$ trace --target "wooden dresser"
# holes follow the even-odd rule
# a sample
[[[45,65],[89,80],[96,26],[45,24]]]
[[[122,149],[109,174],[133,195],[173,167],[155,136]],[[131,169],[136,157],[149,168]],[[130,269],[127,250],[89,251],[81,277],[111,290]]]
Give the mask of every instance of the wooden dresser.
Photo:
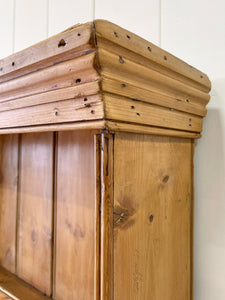
[[[104,20],[98,20],[82,25],[77,25],[59,34],[0,61],[0,290],[13,299],[28,300],[192,300],[193,246],[193,169],[194,139],[201,136],[203,118],[206,114],[206,106],[209,100],[210,82],[206,75],[165,51],[130,32]]]

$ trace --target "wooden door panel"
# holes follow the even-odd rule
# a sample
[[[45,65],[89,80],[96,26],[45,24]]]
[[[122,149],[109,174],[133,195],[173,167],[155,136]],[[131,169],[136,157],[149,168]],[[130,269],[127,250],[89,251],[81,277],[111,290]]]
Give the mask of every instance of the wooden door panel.
[[[94,134],[93,131],[75,131],[73,132],[59,132],[58,136],[57,151],[57,173],[56,201],[55,236],[56,240],[55,251],[55,263],[54,298],[57,300],[63,300],[67,299],[74,300],[82,299],[89,300],[93,300],[95,296],[95,270],[96,266],[95,259],[95,252],[96,246],[95,242],[96,234],[96,166]]]
[[[16,248],[16,227],[17,205],[17,196],[18,162],[18,135],[2,135],[0,138],[0,265],[1,265],[8,270],[14,273],[15,272],[16,256],[15,258]]]
[[[190,300],[191,287],[192,207],[192,140],[174,138],[123,133],[117,133],[115,137],[114,150],[114,300],[120,300],[124,299],[135,300],[151,299],[158,300]]]
[[[53,207],[53,133],[38,133],[34,134],[22,134],[21,139],[19,174],[18,217],[18,236],[17,267],[17,272],[18,276],[47,295],[50,295],[52,291],[52,279],[52,229]]]

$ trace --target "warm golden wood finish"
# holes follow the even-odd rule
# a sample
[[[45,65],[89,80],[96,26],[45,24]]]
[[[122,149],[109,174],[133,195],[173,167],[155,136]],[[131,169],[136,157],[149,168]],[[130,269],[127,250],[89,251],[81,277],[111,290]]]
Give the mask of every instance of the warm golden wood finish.
[[[0,263],[3,267],[12,272],[15,272],[16,233],[17,200],[18,163],[18,135],[12,135],[10,136],[0,136],[0,172],[1,176],[0,181]]]
[[[200,138],[201,136],[200,134],[192,132],[185,132],[177,130],[169,130],[165,128],[160,128],[152,126],[146,126],[135,124],[122,123],[120,122],[107,121],[106,124],[106,128],[112,132],[118,132],[116,131],[122,132],[126,132],[141,133],[154,135],[165,136],[188,138]]]
[[[147,58],[148,62],[157,69],[161,73],[169,74],[174,77],[182,81],[186,79],[190,82],[196,83],[203,88],[206,92],[209,91],[210,86],[210,82],[207,76],[203,73],[196,69],[169,53],[153,44],[149,42],[129,31],[122,28],[117,25],[110,22],[106,22],[105,20],[96,20],[94,23],[96,32],[97,40],[104,38],[108,42],[110,41],[117,46],[119,46],[129,50],[128,52],[134,53],[132,57],[136,57],[136,61],[140,59],[140,55],[143,58]],[[139,56],[134,56],[137,54]]]
[[[95,251],[95,232],[96,228],[95,219],[96,214],[95,199],[95,191],[96,173],[94,155],[95,148],[93,131],[81,131],[79,132],[73,132],[59,133],[58,140],[57,162],[56,213],[56,231],[55,235],[56,241],[55,250],[55,263],[54,298],[58,300],[70,299],[73,300],[82,299],[93,300],[95,292],[94,281],[95,283],[95,256],[98,255]]]
[[[166,137],[153,137],[149,136],[123,133],[116,133],[114,148],[114,299],[129,299],[186,300],[190,300],[191,270],[191,233],[193,196],[192,191],[192,140],[175,139]]]
[[[111,124],[110,126],[106,125],[110,122],[106,122],[103,120],[93,120],[95,121],[81,122],[74,122],[64,123],[44,125],[37,126],[21,127],[22,128],[18,127],[17,128],[13,127],[4,129],[0,129],[0,134],[2,135],[14,133],[21,133],[42,132],[52,132],[60,130],[61,131],[68,131],[75,130],[73,131],[92,129],[99,129],[105,130],[103,129],[109,128],[110,130]],[[190,132],[190,136],[187,137],[198,137],[200,136],[195,134],[191,133]],[[174,132],[175,136],[178,133]],[[138,125],[137,127],[137,132],[138,130]],[[185,138],[186,134],[184,134]],[[136,128],[135,124],[134,127]],[[182,134],[182,132],[179,133]]]
[[[98,80],[99,77],[97,73],[93,68],[94,58],[94,53],[87,55],[68,61],[56,65],[18,78],[14,80],[8,81],[0,85],[1,89],[0,97],[0,101],[3,102],[14,99],[20,98],[34,94],[42,93],[58,89],[77,85],[82,83],[86,83],[92,81]]]
[[[17,272],[18,276],[26,281],[47,295],[51,295],[51,275],[52,253],[52,208],[53,164],[53,133],[38,133],[36,134],[24,134],[21,139],[21,153],[19,166],[20,172],[18,200],[18,239]]]
[[[35,112],[32,107],[28,107],[14,110],[10,111],[0,112],[0,126],[4,127],[7,122],[6,128],[21,126],[37,125],[48,124],[54,123],[55,124],[66,122],[81,121],[86,120],[86,121],[98,119],[102,119],[104,114],[103,111],[103,104],[99,95],[97,95],[88,97],[88,101],[84,100],[87,98],[80,98],[58,102],[44,104],[35,106]],[[85,103],[88,102],[88,104]]]
[[[1,111],[5,111],[10,110],[42,104],[61,101],[62,100],[67,99],[72,99],[76,98],[85,97],[86,98],[85,102],[87,102],[86,104],[87,106],[89,99],[88,95],[89,96],[96,94],[99,92],[99,82],[95,81],[89,83],[78,85],[71,87],[54,90],[52,91],[44,92],[40,94],[36,94],[29,96],[20,98],[15,101],[14,100],[1,103],[0,110]]]
[[[114,94],[119,95],[133,99],[138,99],[145,102],[165,107],[179,111],[183,111],[188,113],[195,114],[201,116],[205,116],[207,112],[205,107],[206,106],[200,103],[194,103],[194,101],[188,102],[184,98],[183,100],[179,99],[174,96],[170,96],[155,92],[146,88],[142,88],[136,83],[131,84],[124,80],[119,80],[111,79],[103,76],[102,81],[102,87],[104,91],[110,93]]]
[[[145,103],[132,100],[116,96],[105,95],[104,99],[105,105],[105,112],[107,119],[111,120],[124,121],[129,124],[132,123],[136,123],[144,125],[151,125],[157,127],[162,127],[180,130],[184,130],[192,132],[201,132],[202,128],[202,119],[198,116],[191,115],[186,113],[176,111],[172,111],[167,108],[165,108],[153,105],[149,105]],[[163,124],[161,123],[163,118]]]
[[[50,300],[50,298],[46,296],[45,296],[37,290],[20,279],[16,276],[7,271],[0,266],[0,289],[1,291],[5,291],[7,294],[12,296],[14,300],[43,300]]]
[[[207,114],[206,106],[209,100],[210,82],[206,75],[165,51],[130,32],[104,20],[97,20],[90,23],[75,26],[55,36],[0,61],[0,205],[0,298],[3,291],[3,299],[32,300],[192,300],[193,262],[193,165],[194,139],[201,136],[203,118]]]
[[[202,120],[206,113],[206,106],[209,100],[210,81],[206,75],[170,54],[130,32],[104,20],[98,20],[91,23],[77,26],[0,61],[0,130],[11,128],[11,132],[17,132],[16,127],[23,128],[29,126],[43,126],[47,124],[58,124],[59,130],[62,126],[59,123],[88,121],[93,120],[109,121],[114,120],[134,125],[134,124],[164,128],[171,133],[171,129],[182,131],[182,135],[188,138],[191,132],[195,133],[196,138],[202,131]],[[138,112],[129,110],[134,106],[138,108]],[[109,97],[113,101],[109,103]],[[135,99],[136,105],[132,103]]]
[[[88,23],[78,27],[77,25],[72,28],[68,28],[65,32],[63,32],[37,44],[17,53],[12,55],[1,61],[0,68],[0,82],[6,81],[20,76],[29,73],[37,71],[44,68],[74,57],[80,56],[85,54],[89,52],[91,48],[92,38],[91,36],[92,32],[92,23]]]

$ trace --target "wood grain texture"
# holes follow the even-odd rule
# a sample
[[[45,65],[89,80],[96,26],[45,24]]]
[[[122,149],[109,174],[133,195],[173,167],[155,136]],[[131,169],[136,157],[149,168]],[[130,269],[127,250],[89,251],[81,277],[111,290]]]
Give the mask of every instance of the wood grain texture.
[[[55,90],[33,95],[11,100],[1,103],[0,107],[0,111],[14,110],[15,109],[33,106],[43,104],[49,103],[78,98],[84,97],[85,99],[86,104],[88,104],[88,98],[87,96],[98,94],[100,91],[99,82],[97,81],[93,81],[95,82],[91,82],[65,88]]]
[[[172,300],[190,300],[191,275],[192,269],[191,252],[192,236],[191,232],[192,218],[192,148],[191,140],[122,133],[116,133],[114,149],[114,295],[115,299],[126,299],[133,300],[150,299],[161,300],[165,299]]]
[[[123,47],[141,55],[167,68],[192,80],[197,82],[204,87],[206,91],[209,91],[211,85],[207,75],[203,73],[176,57],[162,49],[138,36],[127,30],[118,26],[118,25],[108,22],[104,20],[95,20],[94,22],[96,33],[108,40]]]
[[[95,289],[94,294],[94,300],[100,300],[100,269],[101,271],[100,263],[100,259],[101,235],[100,237],[101,227],[100,229],[101,223],[100,215],[101,195],[102,192],[101,187],[101,153],[101,136],[100,132],[96,132],[95,137],[94,135],[95,151],[96,155],[95,156],[95,163],[96,173],[96,186],[95,190],[96,194],[95,205],[95,280],[94,285]]]
[[[18,276],[47,295],[50,295],[52,291],[51,273],[52,261],[52,229],[53,183],[53,133],[38,133],[36,134],[23,134],[21,138],[21,144],[19,192],[18,215],[18,233],[17,272]]]
[[[0,82],[6,81],[17,77],[23,74],[26,74],[37,70],[40,68],[51,66],[55,63],[62,61],[66,59],[76,57],[84,54],[91,49],[90,42],[92,30],[92,26],[91,23],[87,23],[76,28],[69,28],[63,32],[30,47],[24,50],[14,54],[5,58],[0,61]],[[63,46],[59,46],[62,39],[67,43]]]
[[[95,205],[96,197],[96,181],[95,154],[94,131],[80,131],[78,132],[60,132],[58,136],[57,155],[57,180],[56,197],[57,201],[56,208],[56,232],[55,261],[54,298],[58,300],[70,299],[73,300],[82,299],[93,300],[95,293],[95,251],[96,209]]]
[[[135,123],[145,125],[179,130],[200,133],[202,129],[202,120],[207,112],[206,107],[210,98],[209,92],[211,85],[207,76],[203,73],[156,46],[120,27],[104,20],[99,20],[83,25],[77,25],[57,35],[8,58],[0,60],[0,95],[0,129],[19,127],[96,120],[115,120],[128,123]],[[100,94],[100,98],[96,102],[81,104],[81,97],[91,96]],[[106,93],[116,95],[117,99],[105,98],[101,101],[101,95]],[[141,111],[130,111],[130,107],[137,107]],[[130,101],[140,101],[134,106]]]
[[[161,91],[157,92],[152,91],[148,89],[140,88],[135,82],[133,85],[126,82],[120,80],[112,79],[103,76],[102,81],[102,91],[126,97],[133,99],[140,100],[144,102],[177,110],[201,116],[205,116],[207,112],[205,105],[198,103],[194,103],[193,98],[190,102],[190,98],[187,102],[187,98],[183,99],[179,99],[175,97],[167,95],[162,94]]]
[[[43,132],[63,131],[84,130],[99,129],[99,130],[107,128],[105,127],[106,122],[103,120],[95,120],[97,121],[79,122],[71,122],[67,123],[53,124],[38,126],[32,126],[22,127],[12,128],[0,129],[0,134],[22,133]]]
[[[102,134],[101,139],[101,192],[101,238],[100,255],[101,259],[100,264],[101,268],[100,275],[100,289],[101,287],[100,298],[102,300],[114,300],[114,294],[113,279],[114,275],[113,266],[113,190],[114,186],[113,179],[113,136],[110,134]]]
[[[13,110],[9,111],[0,112],[0,127],[3,128],[17,127],[22,126],[41,125],[63,123],[67,122],[80,121],[96,120],[103,119],[104,115],[103,110],[103,105],[100,95],[95,95],[93,96],[85,97],[68,100],[49,103],[35,106],[36,107],[27,107]],[[85,100],[87,97],[88,101]]]
[[[101,75],[106,77],[118,79],[131,84],[136,85],[144,89],[150,90],[156,92],[174,97],[178,99],[189,99],[189,97],[198,103],[207,104],[210,98],[209,94],[198,89],[194,88],[189,85],[183,83],[168,76],[164,75],[145,66],[141,65],[123,57],[122,56],[100,48],[98,51],[98,56],[101,68]]]
[[[134,52],[127,48],[122,47],[120,44],[115,44],[112,40],[108,40],[101,36],[100,34],[96,33],[97,47],[98,48],[102,48],[132,61],[136,63],[147,67],[159,73],[172,78],[180,82],[184,83],[200,90],[204,92],[208,92],[209,87],[205,87],[198,83],[199,82],[194,81],[187,77],[183,76],[179,73],[175,72],[169,68],[166,67],[151,60],[146,57],[142,56],[138,51]],[[151,49],[152,51],[151,47],[147,47],[149,53]]]
[[[67,87],[74,86],[92,81],[98,80],[99,76],[93,66],[95,56],[94,52],[81,57],[52,66],[43,70],[38,71],[0,84],[0,100],[2,102],[31,95],[36,94]]]
[[[45,300],[50,300],[50,298],[44,295],[40,292],[17,277],[0,266],[0,291],[2,291],[6,293],[16,300]]]
[[[112,133],[119,132],[128,132],[135,133],[152,135],[167,136],[175,137],[190,138],[194,139],[202,137],[201,136],[201,134],[192,132],[176,130],[174,130],[166,128],[160,128],[151,126],[147,126],[138,124],[124,123],[116,121],[106,121],[105,126],[109,132],[114,132]]]
[[[1,265],[8,270],[14,273],[15,271],[15,264],[16,242],[16,226],[17,204],[17,192],[18,170],[18,135],[8,135],[6,136],[0,136],[0,203],[0,265]]]
[[[105,113],[106,119],[111,120],[115,120],[124,122],[129,123],[135,123],[145,125],[151,125],[157,127],[168,128],[200,133],[202,129],[202,118],[198,116],[193,115],[165,108],[154,105],[150,105],[146,103],[139,101],[133,100],[119,96],[113,95],[109,95],[105,94],[104,97],[105,109]]]

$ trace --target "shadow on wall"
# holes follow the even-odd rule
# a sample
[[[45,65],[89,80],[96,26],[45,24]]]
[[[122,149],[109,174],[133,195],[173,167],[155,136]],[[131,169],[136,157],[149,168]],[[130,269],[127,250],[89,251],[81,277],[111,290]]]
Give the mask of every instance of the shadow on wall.
[[[195,211],[196,217],[205,214],[205,218],[198,218],[196,226],[200,224],[199,223],[207,220],[207,224],[204,223],[205,231],[207,227],[207,239],[214,240],[214,242],[221,243],[225,246],[225,151],[224,147],[225,141],[225,136],[224,117],[222,120],[222,113],[217,109],[210,108],[208,111],[207,117],[204,121],[203,138],[196,141],[195,158]]]
[[[217,300],[222,300],[225,293],[224,277],[225,261],[225,87],[224,80],[215,82],[214,91],[212,91],[212,102],[209,106],[207,116],[203,123],[203,136],[200,140],[196,140],[195,157],[195,170],[194,174],[195,178],[195,204],[194,259],[194,284],[196,292],[194,299]],[[215,286],[216,288],[217,297],[215,299]],[[212,107],[213,106],[221,107],[221,109]],[[217,94],[217,87],[219,87]]]

